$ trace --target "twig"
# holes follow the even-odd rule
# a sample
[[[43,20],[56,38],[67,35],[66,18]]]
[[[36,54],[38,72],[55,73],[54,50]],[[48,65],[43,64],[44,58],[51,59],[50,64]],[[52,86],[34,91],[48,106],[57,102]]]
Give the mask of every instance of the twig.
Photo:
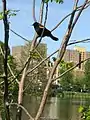
[[[28,42],[29,43],[31,42],[24,37],[17,33],[13,30],[9,28],[9,30],[19,37]]]
[[[37,68],[39,67],[37,66],[40,66],[44,61],[48,60],[48,59],[59,51],[59,49],[57,49],[57,50],[47,57],[45,58],[33,68],[28,72],[27,71],[27,75],[33,71]],[[87,39],[86,39],[74,42],[68,43],[67,46],[79,43],[84,42],[90,40],[89,38]]]
[[[30,112],[29,114],[25,107],[22,107],[24,106],[17,104],[19,103],[10,103],[9,106],[14,106],[14,105],[19,107],[23,109],[23,110],[29,118],[30,120],[34,120],[34,119],[30,114]]]
[[[38,50],[35,50],[41,59],[42,61],[44,59],[40,53],[39,54]],[[46,64],[48,70],[50,71],[48,65],[46,61],[43,62]]]
[[[78,66],[82,63],[90,59],[90,58],[88,58],[86,59],[82,61],[81,61],[66,71],[64,72],[59,76],[53,79],[52,78],[52,82],[58,79],[59,78],[63,77],[63,76]]]
[[[31,54],[33,50],[34,52],[37,41],[37,39],[38,35],[36,33],[35,35],[31,45],[30,53],[27,59],[25,64],[26,64],[23,71],[21,79],[19,83],[19,87],[18,96],[18,104],[22,104],[23,96],[23,89],[26,75],[26,73],[28,69],[31,58]],[[34,17],[33,15],[35,21],[35,6],[33,6],[33,11]],[[18,108],[19,112],[18,111],[20,117],[22,110]],[[33,5],[35,5],[35,0],[32,2],[34,2]]]
[[[42,39],[45,28],[46,23],[47,19],[48,9],[48,2],[46,5],[46,12],[45,16],[44,25],[41,36],[40,37],[39,41],[36,45],[34,49],[36,49],[40,43]]]
[[[35,15],[35,0],[33,0],[33,10],[32,8],[33,20],[36,21],[37,21]]]
[[[79,17],[81,14],[88,1],[89,0],[85,0],[85,1],[77,15],[73,23],[72,28],[73,29],[76,24],[77,20],[78,22]]]
[[[48,91],[52,82],[52,79],[54,74],[57,67],[60,62],[61,61],[66,49],[67,44],[69,40],[73,29],[71,29],[72,27],[72,22],[74,18],[75,13],[77,5],[77,3],[75,8],[74,6],[74,9],[70,19],[67,31],[63,39],[60,49],[58,54],[58,58],[57,58],[53,67],[51,71],[51,73],[48,81],[46,86],[44,90],[43,96],[38,110],[37,114],[35,118],[35,120],[38,120],[40,117],[44,109],[45,104],[47,99]],[[70,24],[71,22],[71,26]]]
[[[52,32],[60,26],[66,18],[68,18],[72,13],[73,12],[70,13],[63,18],[51,31]],[[90,1],[88,1],[87,6],[84,7],[85,10],[90,4]],[[82,6],[81,6],[77,7],[77,8],[76,12],[80,10]]]
[[[27,75],[33,71],[37,68],[43,63],[44,63],[44,61],[48,60],[48,59],[59,51],[59,49],[57,50],[47,57],[45,58],[33,68],[28,72],[27,71]]]
[[[12,76],[15,78],[15,76],[8,62],[7,65],[7,66]],[[0,47],[1,53],[4,59],[4,54],[2,49],[0,45]],[[19,85],[19,82],[16,77],[16,81]]]
[[[14,30],[10,29],[10,31],[14,33],[16,35],[29,43],[31,42],[27,40],[27,39],[16,32]],[[13,81],[12,79],[12,83],[15,79],[17,79],[19,75],[20,75],[23,70],[25,66],[24,64],[24,66],[20,72],[15,76],[17,77],[14,77]],[[43,59],[40,54],[37,50],[36,48],[35,50],[39,55],[41,58],[42,59]],[[10,81],[9,85],[11,83]],[[45,64],[47,65],[46,62]]]
[[[28,57],[28,58],[22,69],[20,71],[15,77],[12,81],[12,82],[19,77],[20,73],[21,74],[28,63],[28,62],[31,58],[32,57]],[[8,83],[11,84],[11,82]]]
[[[71,45],[83,42],[89,41],[90,39],[89,37],[88,39],[86,39],[78,41],[68,43],[68,46]]]
[[[27,88],[28,88],[30,84],[29,84],[27,84],[24,89],[23,92],[25,92]],[[30,77],[36,76],[34,75],[39,73],[37,72],[36,74],[36,71],[33,75],[27,76]],[[29,82],[31,83],[33,80],[30,81],[29,79]]]
[[[39,45],[42,39],[42,36],[43,36],[44,30],[45,29],[45,25],[47,20],[47,13],[48,13],[48,3],[46,4],[46,14],[45,15],[44,27],[41,36],[38,43],[36,45],[33,50],[36,50],[37,47],[38,47],[39,44]],[[39,55],[41,55],[38,53]],[[27,75],[27,72],[26,75]],[[41,19],[41,18],[40,19]],[[42,20],[41,20],[42,21]],[[38,52],[38,51],[37,52]],[[41,57],[41,56],[40,56]],[[45,61],[44,62],[45,62]]]
[[[42,0],[41,3],[40,9],[39,22],[42,23],[43,19],[44,6],[44,0]]]
[[[78,41],[74,40],[69,40],[71,41],[75,41],[77,42],[72,42],[67,44],[70,45],[82,42],[89,41],[90,39],[90,38],[89,38],[82,40]],[[27,39],[16,32],[14,30],[10,29],[10,31],[11,31],[19,37],[28,42],[29,43],[31,42],[28,40]],[[36,49],[36,51],[37,51],[37,50]]]

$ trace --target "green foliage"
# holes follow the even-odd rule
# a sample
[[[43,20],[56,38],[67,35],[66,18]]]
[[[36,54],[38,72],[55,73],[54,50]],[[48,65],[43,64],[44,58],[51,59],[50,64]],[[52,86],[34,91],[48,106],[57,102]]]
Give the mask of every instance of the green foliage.
[[[4,53],[4,46],[5,46],[3,42],[1,40],[0,43],[0,48],[1,46],[0,50],[0,54],[2,54],[1,52],[1,48],[3,53]],[[10,49],[8,45],[8,51],[7,49],[8,55],[10,55]]]
[[[77,76],[74,78],[73,87],[73,91],[78,92],[82,92],[80,91],[85,92],[84,85],[84,78],[80,76],[81,77]]]
[[[5,13],[8,17],[9,18],[12,16],[16,16],[18,11],[20,10],[6,10]],[[0,12],[0,20],[2,20],[4,18],[3,13],[4,12]]]
[[[79,113],[83,112],[84,109],[83,106],[80,106],[78,110]]]
[[[42,65],[41,65],[36,69],[29,74],[27,75],[25,83],[25,88],[27,88],[25,91],[25,93],[27,93],[31,95],[32,93],[32,95],[36,95],[40,94],[43,90],[45,86],[47,79],[47,75],[46,66],[44,62]],[[26,59],[28,55],[28,53],[30,54],[31,58],[30,65],[28,69],[28,71],[29,71],[37,65],[42,59],[42,58],[46,58],[47,52],[46,54],[47,50],[46,44],[42,44],[42,43],[39,45],[35,51],[29,52],[30,50],[31,43],[29,43],[22,47],[21,52],[20,64],[18,63],[16,64],[18,64],[22,67],[23,67],[23,63],[24,65]]]
[[[3,18],[3,12],[0,12],[0,20],[4,19]]]
[[[90,106],[83,106],[85,107],[81,106],[79,108],[79,113],[81,113],[81,118],[84,120],[90,120]]]
[[[20,11],[18,10],[7,10],[6,13],[9,17],[10,18],[12,16],[16,16],[18,14],[16,13]]]
[[[88,60],[85,64],[85,82],[87,89],[89,89],[90,91],[90,60]]]
[[[17,94],[15,93],[19,90],[17,90],[18,88],[17,83],[15,81],[11,82],[13,78],[11,73],[10,72],[8,68],[8,82],[12,84],[9,84],[9,94],[12,95],[8,98],[12,98],[11,101],[13,98],[14,94]],[[14,58],[12,58],[14,57],[10,55],[10,49],[8,46],[8,62],[12,71],[13,71],[13,72],[15,76],[18,72],[16,68],[16,66],[17,66]],[[3,75],[4,73],[4,64],[3,66],[4,62],[4,58],[2,54],[3,51],[4,54],[4,44],[1,40],[0,42],[0,49],[1,47],[0,52],[0,75]],[[3,80],[4,82],[3,78],[0,78],[0,85],[1,83],[0,88],[0,92],[3,92],[4,84]],[[2,49],[2,52],[1,51]],[[15,98],[16,98],[16,97],[15,96]]]
[[[56,1],[54,2],[61,4],[59,3],[63,3],[63,0],[44,0],[45,3],[52,2],[53,2]]]
[[[63,89],[67,91],[72,89],[73,79],[74,76],[71,70],[70,72],[68,72],[60,79],[60,83],[63,88]],[[70,62],[69,63],[62,60],[60,64],[60,70],[59,68],[60,74],[61,74],[66,71],[74,65],[72,64],[74,63]]]

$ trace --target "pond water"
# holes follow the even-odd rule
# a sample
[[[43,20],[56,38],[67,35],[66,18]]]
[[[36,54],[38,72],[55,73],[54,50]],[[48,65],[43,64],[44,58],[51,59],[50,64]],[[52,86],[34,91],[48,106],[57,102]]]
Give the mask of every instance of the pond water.
[[[78,114],[78,109],[80,105],[88,105],[90,102],[90,100],[88,99],[71,99],[52,97],[53,98],[49,98],[47,101],[47,103],[44,110],[42,117],[42,119],[47,120],[52,120],[50,119],[55,120],[79,120],[80,116],[79,112]],[[24,98],[24,103],[25,107],[29,112],[29,114],[30,112],[32,116],[36,116],[35,115],[38,109],[40,103],[40,99],[39,97],[37,98],[34,97],[32,98],[28,96]],[[22,115],[22,117],[23,115],[22,120],[28,120],[28,117],[27,116],[23,111]],[[13,118],[13,120],[15,120],[15,116],[16,110],[14,109],[15,107],[13,109],[13,113],[15,114],[12,114]]]

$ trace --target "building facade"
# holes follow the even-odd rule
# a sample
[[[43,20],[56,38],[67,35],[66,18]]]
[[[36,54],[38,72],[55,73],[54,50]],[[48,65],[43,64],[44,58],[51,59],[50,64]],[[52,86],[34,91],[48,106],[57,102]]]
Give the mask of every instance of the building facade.
[[[70,50],[69,48],[69,50],[67,49],[64,55],[63,60],[67,62],[74,62],[72,63],[76,64],[88,58],[90,58],[90,52],[87,52],[86,49],[81,47],[75,46],[74,50]],[[83,63],[81,63],[77,68],[77,69],[82,70],[84,70],[84,66],[85,62]]]

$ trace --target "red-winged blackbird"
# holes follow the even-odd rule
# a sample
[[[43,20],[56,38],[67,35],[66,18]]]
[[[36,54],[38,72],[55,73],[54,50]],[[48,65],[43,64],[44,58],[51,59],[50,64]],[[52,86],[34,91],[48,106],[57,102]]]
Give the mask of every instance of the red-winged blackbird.
[[[40,37],[42,33],[44,26],[37,22],[36,22],[34,23],[33,24],[34,28],[37,33],[39,36]],[[53,36],[50,31],[46,28],[45,27],[42,37],[43,37],[47,36],[51,38],[56,41],[58,40],[58,38]]]

